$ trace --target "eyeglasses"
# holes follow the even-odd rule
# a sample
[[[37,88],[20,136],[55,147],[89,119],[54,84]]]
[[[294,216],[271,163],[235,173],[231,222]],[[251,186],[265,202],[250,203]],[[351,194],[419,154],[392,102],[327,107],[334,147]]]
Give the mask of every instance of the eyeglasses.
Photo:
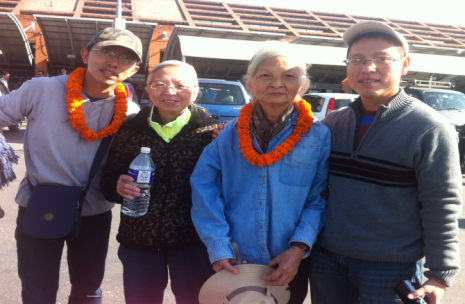
[[[197,85],[190,86],[182,85],[169,86],[165,83],[157,83],[155,84],[147,84],[152,90],[159,91],[165,91],[166,89],[173,88],[174,91],[178,92],[186,90],[192,87],[197,87]]]
[[[343,61],[346,65],[346,66],[355,67],[359,67],[364,66],[366,62],[370,62],[372,64],[376,67],[382,67],[390,65],[391,63],[400,59],[402,58],[399,58],[395,59],[390,57],[378,57],[380,58],[375,58],[371,60],[367,60],[359,58],[349,58]]]
[[[107,49],[97,49],[93,48],[90,50],[96,50],[101,57],[108,59],[112,59],[116,57],[118,57],[119,62],[126,65],[132,65],[136,63],[138,61],[137,60],[130,56],[126,55],[118,55],[112,51]]]

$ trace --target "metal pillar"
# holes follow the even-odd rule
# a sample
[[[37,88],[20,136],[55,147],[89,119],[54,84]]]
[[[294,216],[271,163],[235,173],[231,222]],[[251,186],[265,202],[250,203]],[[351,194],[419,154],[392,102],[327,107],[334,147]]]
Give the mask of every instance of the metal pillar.
[[[117,0],[116,13],[116,17],[113,23],[112,27],[114,28],[125,29],[126,24],[126,20],[122,18],[122,0]]]

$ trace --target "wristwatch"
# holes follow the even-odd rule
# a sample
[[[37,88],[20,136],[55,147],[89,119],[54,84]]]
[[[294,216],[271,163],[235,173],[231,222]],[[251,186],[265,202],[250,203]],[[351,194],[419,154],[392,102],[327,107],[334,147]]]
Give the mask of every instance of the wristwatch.
[[[293,242],[292,241],[291,246],[293,246],[297,247],[301,249],[306,253],[308,253],[310,251],[310,247],[306,244],[301,242]]]

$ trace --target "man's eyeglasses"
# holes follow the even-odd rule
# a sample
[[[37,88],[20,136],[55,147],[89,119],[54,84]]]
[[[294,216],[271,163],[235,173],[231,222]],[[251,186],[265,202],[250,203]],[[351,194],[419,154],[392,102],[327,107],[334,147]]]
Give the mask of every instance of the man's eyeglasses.
[[[355,67],[359,67],[364,66],[366,62],[370,62],[372,64],[376,67],[382,67],[390,65],[391,63],[400,59],[402,58],[399,58],[395,59],[390,57],[378,57],[380,58],[376,58],[369,60],[367,60],[359,58],[349,58],[343,61],[346,65],[346,66]]]
[[[90,50],[94,50],[99,52],[97,53],[102,57],[108,59],[112,59],[116,57],[118,57],[119,62],[126,65],[132,65],[136,63],[138,61],[137,60],[130,56],[126,55],[118,55],[112,51],[107,49],[99,49],[93,48]]]
[[[152,90],[159,91],[164,91],[167,89],[172,88],[177,92],[183,91],[188,89],[192,87],[196,87],[196,85],[190,86],[182,85],[168,86],[167,84],[163,83],[158,83],[154,84],[147,84]]]

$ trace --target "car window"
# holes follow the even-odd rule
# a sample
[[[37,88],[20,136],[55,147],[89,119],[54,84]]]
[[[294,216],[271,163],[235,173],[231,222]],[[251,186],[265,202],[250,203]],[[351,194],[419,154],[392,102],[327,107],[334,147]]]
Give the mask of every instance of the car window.
[[[303,99],[310,103],[312,112],[321,112],[322,109],[324,105],[325,99],[326,98],[318,96],[312,95],[308,95],[310,96],[303,96]]]
[[[346,107],[353,101],[350,99],[335,99],[334,108],[335,110]]]
[[[465,108],[465,95],[461,94],[444,92],[423,92],[424,96],[427,103],[429,105],[433,108],[438,110],[457,109],[461,110]]]
[[[228,105],[246,105],[246,98],[243,93],[243,92],[239,86],[227,84],[207,83],[200,83],[199,87],[201,95],[196,102],[199,104],[205,104]]]
[[[408,90],[405,91],[407,95],[415,98],[419,100],[421,100],[421,96],[419,92],[415,91],[406,91]]]

